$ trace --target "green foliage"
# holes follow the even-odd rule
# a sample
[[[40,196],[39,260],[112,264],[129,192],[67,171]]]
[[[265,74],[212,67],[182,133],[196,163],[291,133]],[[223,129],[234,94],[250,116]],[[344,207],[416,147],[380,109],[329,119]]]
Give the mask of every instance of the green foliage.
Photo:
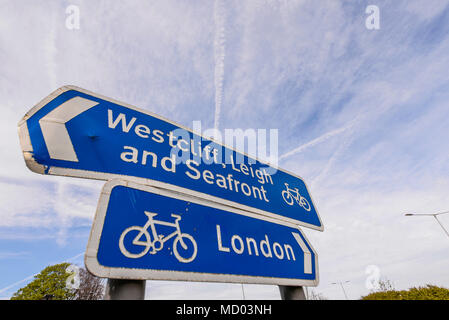
[[[35,276],[33,281],[26,286],[20,289],[12,296],[11,300],[44,300],[46,296],[51,295],[53,300],[68,300],[73,299],[75,293],[66,286],[66,280],[72,274],[65,271],[70,264],[68,263],[63,263],[52,266],[48,266]]]
[[[367,295],[361,298],[363,300],[449,300],[449,289],[440,287],[433,285],[426,285],[428,286],[418,288],[414,287],[407,290],[397,291],[393,290],[374,292]]]

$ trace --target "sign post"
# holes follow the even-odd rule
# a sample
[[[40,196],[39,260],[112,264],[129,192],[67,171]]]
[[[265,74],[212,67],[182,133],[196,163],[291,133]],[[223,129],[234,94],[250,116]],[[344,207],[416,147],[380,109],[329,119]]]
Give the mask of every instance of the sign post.
[[[105,298],[104,300],[144,300],[145,296],[145,290],[146,282],[143,280],[132,280],[112,279],[108,279],[106,287]]]
[[[304,287],[302,286],[279,286],[281,298],[283,300],[305,300],[307,299],[304,291]]]

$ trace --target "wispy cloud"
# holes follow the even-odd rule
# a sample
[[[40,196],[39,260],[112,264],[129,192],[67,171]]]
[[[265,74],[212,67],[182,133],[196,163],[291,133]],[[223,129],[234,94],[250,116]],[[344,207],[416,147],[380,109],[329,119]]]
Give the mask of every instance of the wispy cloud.
[[[58,31],[57,24],[58,24],[57,19],[57,7],[50,11],[49,21],[50,25],[49,28],[49,32],[47,33],[44,46],[46,51],[46,56],[45,54],[46,62],[46,68],[48,72],[48,77],[50,85],[56,89],[58,84],[57,77],[57,56],[56,58],[57,52],[56,42],[57,40],[57,29]]]
[[[280,156],[279,159],[280,160],[284,159],[301,152],[310,147],[314,146],[327,140],[328,139],[338,135],[344,132],[353,126],[352,122],[346,126],[333,130],[322,135],[310,141],[295,148]]]
[[[345,151],[354,139],[351,135],[351,131],[349,133],[340,143],[340,144],[337,149],[331,156],[324,167],[321,171],[319,175],[314,178],[311,183],[312,188],[318,183],[329,173],[330,169],[335,162]]]

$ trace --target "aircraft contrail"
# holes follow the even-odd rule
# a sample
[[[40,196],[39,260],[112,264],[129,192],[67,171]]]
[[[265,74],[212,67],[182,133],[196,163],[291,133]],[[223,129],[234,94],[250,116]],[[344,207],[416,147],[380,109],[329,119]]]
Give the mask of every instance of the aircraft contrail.
[[[225,49],[225,13],[224,2],[221,0],[216,0],[214,6],[215,37],[214,44],[215,72],[214,70],[215,96],[215,107],[214,128],[218,131],[220,124],[220,118],[221,108],[223,97],[223,87],[224,71]]]
[[[311,188],[324,177],[327,175],[330,169],[333,165],[337,159],[348,147],[352,142],[353,141],[353,137],[352,135],[348,135],[345,140],[342,141],[337,149],[332,155],[327,162],[326,165],[319,175],[314,178],[311,183]]]
[[[46,60],[46,68],[48,71],[48,76],[51,88],[56,88],[57,84],[57,66],[56,61],[57,49],[56,45],[57,29],[57,18],[54,13],[50,17],[50,28],[44,43],[44,46],[46,54],[45,56]]]
[[[318,144],[332,137],[342,133],[350,128],[354,125],[354,121],[352,121],[347,125],[345,126],[326,133],[314,139],[313,140],[301,145],[290,151],[284,154],[279,157],[279,161],[293,155],[301,152],[306,149],[310,147]]]

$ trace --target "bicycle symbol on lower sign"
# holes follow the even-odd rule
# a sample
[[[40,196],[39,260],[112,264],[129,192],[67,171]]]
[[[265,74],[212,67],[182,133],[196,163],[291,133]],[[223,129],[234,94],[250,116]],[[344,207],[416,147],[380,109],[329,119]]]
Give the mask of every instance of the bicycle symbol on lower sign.
[[[165,243],[172,238],[175,237],[173,244],[173,252],[178,261],[184,263],[188,263],[194,260],[197,254],[197,244],[194,238],[190,235],[186,233],[182,233],[180,228],[179,221],[181,220],[181,216],[175,214],[171,214],[172,217],[176,219],[174,223],[153,219],[159,214],[145,211],[144,212],[148,219],[144,226],[131,226],[124,230],[121,235],[119,241],[119,248],[123,255],[129,258],[137,259],[148,253],[154,254],[163,249]],[[142,247],[138,251],[138,253],[133,253],[128,250],[125,245],[125,238],[131,231],[136,231],[138,232],[131,242],[133,246]],[[156,225],[161,225],[176,228],[173,232],[166,236],[158,234],[156,230]],[[151,227],[151,236],[147,229]],[[184,256],[186,251],[189,256]],[[180,254],[181,251],[183,255]]]
[[[308,201],[304,197],[300,195],[298,188],[294,188],[294,189],[289,187],[288,183],[284,183],[287,189],[282,191],[282,196],[285,202],[290,206],[294,204],[294,201],[296,201],[298,205],[299,205],[305,209],[306,211],[310,211],[311,207]]]

